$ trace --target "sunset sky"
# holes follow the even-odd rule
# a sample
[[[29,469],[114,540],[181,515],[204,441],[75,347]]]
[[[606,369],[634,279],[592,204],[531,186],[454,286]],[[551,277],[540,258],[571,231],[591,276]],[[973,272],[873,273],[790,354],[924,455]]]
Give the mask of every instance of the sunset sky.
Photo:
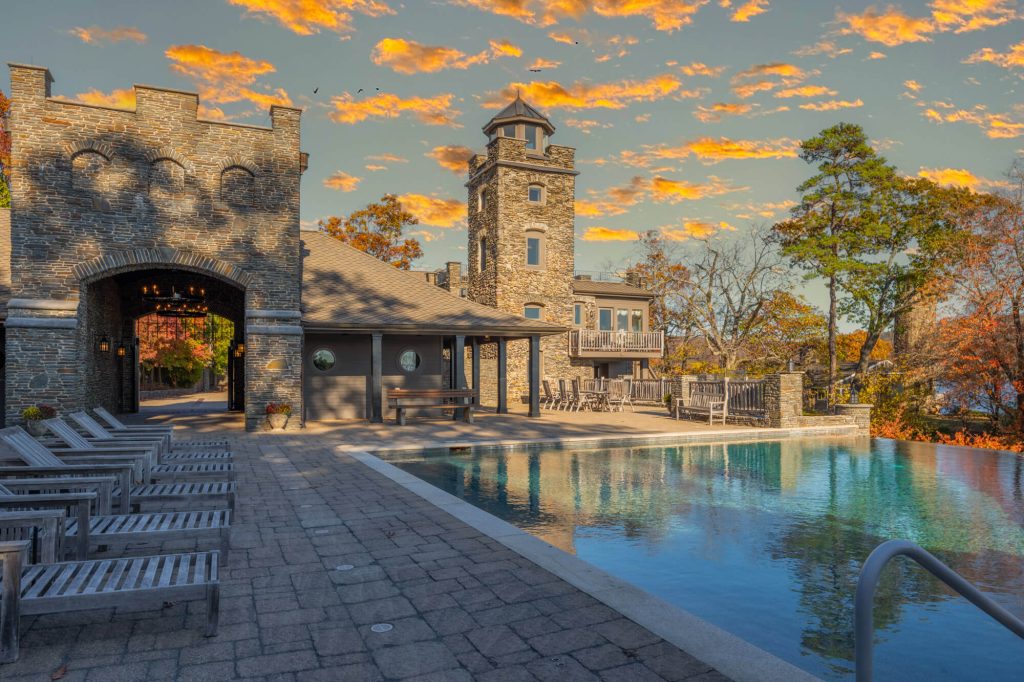
[[[843,0],[325,0],[37,1],[5,4],[0,22],[0,55],[4,60],[48,66],[55,76],[54,96],[131,108],[133,82],[197,91],[205,117],[269,126],[268,107],[276,101],[303,107],[303,147],[312,157],[302,185],[302,220],[307,227],[322,217],[347,213],[392,192],[422,219],[417,231],[427,253],[420,267],[465,258],[465,155],[485,146],[481,126],[520,89],[525,99],[549,115],[557,129],[552,142],[577,148],[577,270],[594,271],[623,264],[636,254],[635,234],[653,228],[676,240],[722,232],[730,236],[785,216],[810,168],[796,157],[798,141],[840,121],[859,123],[901,172],[987,190],[1024,148],[1024,8],[1014,0],[940,0],[877,5]]]

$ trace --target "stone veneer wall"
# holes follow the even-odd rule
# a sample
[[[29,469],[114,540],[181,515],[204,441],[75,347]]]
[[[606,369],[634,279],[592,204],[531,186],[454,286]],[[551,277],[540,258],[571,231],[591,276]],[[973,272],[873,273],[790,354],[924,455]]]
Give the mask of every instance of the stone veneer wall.
[[[550,145],[545,156],[527,154],[524,140],[499,137],[489,143],[486,154],[470,158],[468,191],[469,211],[469,296],[474,300],[520,316],[526,304],[543,306],[543,320],[569,328],[573,324],[574,225],[575,181],[573,148]],[[541,344],[543,375],[557,378],[592,377],[591,362],[570,359],[566,334],[543,337]],[[521,340],[508,343],[508,394],[510,406],[528,393],[529,341]],[[526,267],[526,232],[533,228],[544,235],[543,268]],[[496,390],[487,384],[494,381],[494,372],[485,370],[480,381],[484,404],[491,404]],[[544,187],[545,200],[541,205],[527,201],[528,186],[537,183]],[[487,239],[487,269],[481,273],[479,248],[482,235]],[[477,209],[477,195],[485,187],[486,200],[483,212]],[[485,359],[494,358],[494,346],[486,346],[481,350]],[[511,164],[526,164],[536,168],[524,168]]]
[[[299,245],[300,110],[272,106],[270,128],[198,120],[198,98],[195,94],[135,85],[136,110],[120,110],[63,101],[50,97],[51,74],[44,68],[11,65],[12,135],[11,289],[7,323],[6,421],[12,421],[23,407],[43,400],[63,409],[110,402],[110,379],[102,358],[97,358],[92,337],[99,308],[92,299],[108,294],[98,282],[115,273],[156,268],[173,268],[207,274],[245,291],[245,320],[234,320],[246,326],[246,428],[255,428],[263,421],[266,402],[290,402],[296,414],[301,414],[301,263]]]

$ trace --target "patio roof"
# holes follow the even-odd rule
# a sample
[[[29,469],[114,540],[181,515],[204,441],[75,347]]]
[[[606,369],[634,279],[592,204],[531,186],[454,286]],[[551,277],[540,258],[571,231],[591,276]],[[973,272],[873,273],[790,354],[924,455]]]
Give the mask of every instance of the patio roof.
[[[409,334],[463,334],[477,336],[519,337],[556,334],[565,331],[563,327],[507,313],[457,296],[426,282],[421,275],[400,270],[320,232],[304,231],[301,236],[303,247],[303,326],[308,330],[324,330],[362,332],[376,331]]]
[[[574,293],[590,295],[653,299],[655,295],[650,291],[621,282],[617,282],[582,279],[574,279],[572,285]]]

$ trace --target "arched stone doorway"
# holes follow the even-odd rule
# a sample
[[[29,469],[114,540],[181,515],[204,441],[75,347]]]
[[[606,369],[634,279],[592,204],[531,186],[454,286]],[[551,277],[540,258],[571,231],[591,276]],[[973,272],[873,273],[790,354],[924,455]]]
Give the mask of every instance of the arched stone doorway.
[[[138,411],[143,394],[140,350],[145,350],[146,340],[140,346],[140,321],[151,331],[154,320],[162,320],[164,329],[195,329],[195,322],[214,315],[229,322],[232,329],[226,371],[229,410],[240,411],[244,409],[245,383],[246,298],[248,281],[244,273],[211,259],[171,250],[159,250],[157,259],[144,250],[119,254],[116,259],[105,258],[81,266],[78,342],[81,356],[83,392],[89,402],[122,412]]]

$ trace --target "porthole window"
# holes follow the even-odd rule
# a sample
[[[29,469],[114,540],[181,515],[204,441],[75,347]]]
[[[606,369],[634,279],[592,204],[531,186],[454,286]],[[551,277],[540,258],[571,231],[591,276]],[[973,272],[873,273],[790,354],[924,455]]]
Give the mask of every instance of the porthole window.
[[[312,356],[312,362],[315,368],[324,372],[328,371],[334,367],[336,363],[336,359],[335,355],[332,351],[325,349],[317,349]]]
[[[418,353],[414,350],[410,349],[406,349],[399,354],[398,361],[398,366],[403,372],[410,373],[416,372],[419,368],[421,364],[421,359]]]

